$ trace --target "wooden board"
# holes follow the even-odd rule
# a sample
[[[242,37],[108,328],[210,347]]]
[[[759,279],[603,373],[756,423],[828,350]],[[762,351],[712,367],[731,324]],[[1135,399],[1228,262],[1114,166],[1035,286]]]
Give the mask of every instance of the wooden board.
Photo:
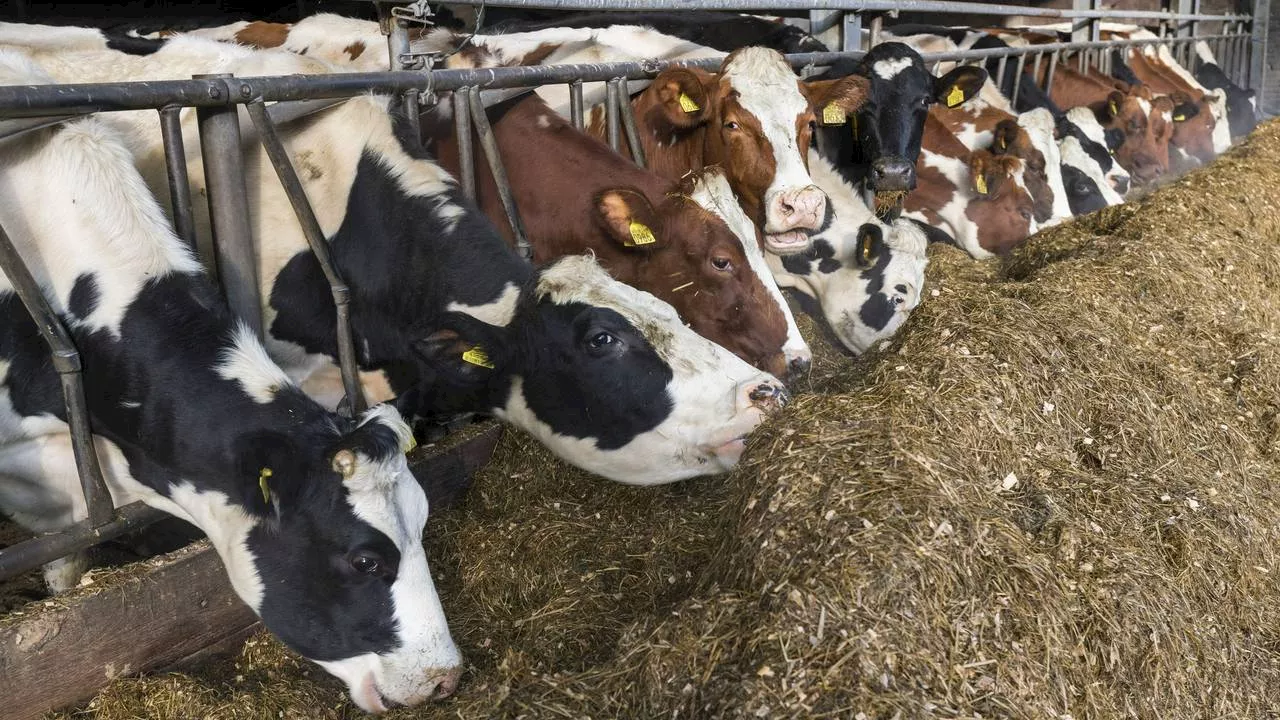
[[[215,653],[235,650],[258,625],[255,614],[232,592],[219,558],[205,540],[166,556],[152,560],[97,589],[93,585],[26,608],[12,617],[0,619],[0,716],[9,720],[35,719],[51,710],[86,701],[114,677],[195,664]],[[432,513],[452,504],[469,487],[471,475],[488,460],[502,431],[496,422],[478,423],[442,441],[415,450],[410,457],[411,468],[433,499]]]

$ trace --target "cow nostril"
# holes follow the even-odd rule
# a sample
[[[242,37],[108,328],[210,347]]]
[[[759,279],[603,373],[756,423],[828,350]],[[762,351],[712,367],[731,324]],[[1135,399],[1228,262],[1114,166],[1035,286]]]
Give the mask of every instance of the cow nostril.
[[[788,365],[788,371],[789,379],[793,379],[808,372],[811,367],[811,361],[807,358],[793,358]]]

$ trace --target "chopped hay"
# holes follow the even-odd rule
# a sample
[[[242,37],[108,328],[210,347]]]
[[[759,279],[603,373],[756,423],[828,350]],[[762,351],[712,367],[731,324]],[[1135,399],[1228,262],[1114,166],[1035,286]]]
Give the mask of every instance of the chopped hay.
[[[1280,713],[1280,598],[1271,576],[1280,570],[1280,497],[1270,487],[1279,474],[1280,248],[1280,123],[1272,122],[1212,166],[1162,188],[1139,204],[1114,208],[1045,232],[1001,263],[973,263],[947,247],[932,250],[927,299],[891,346],[855,361],[834,352],[820,355],[810,389],[753,439],[743,467],[729,476],[646,490],[598,481],[559,463],[523,435],[509,432],[458,512],[432,520],[431,557],[455,635],[470,665],[457,699],[391,716],[430,718],[796,717],[1257,718]],[[262,635],[235,660],[194,673],[118,681],[96,699],[87,714],[108,720],[141,717],[356,717],[336,684]]]

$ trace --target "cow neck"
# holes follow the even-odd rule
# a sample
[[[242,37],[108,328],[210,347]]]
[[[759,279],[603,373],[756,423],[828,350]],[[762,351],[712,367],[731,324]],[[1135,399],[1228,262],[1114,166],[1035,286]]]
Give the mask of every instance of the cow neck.
[[[592,251],[609,273],[622,282],[633,283],[634,253],[608,238],[597,218],[594,197],[603,190],[615,188],[633,189],[645,197],[662,216],[671,183],[627,160],[598,139],[581,132],[549,108],[539,96],[530,93],[494,120],[493,127],[524,228],[535,249],[535,262],[542,263],[567,255]],[[477,168],[478,197],[484,210],[510,241],[514,239],[488,166]]]

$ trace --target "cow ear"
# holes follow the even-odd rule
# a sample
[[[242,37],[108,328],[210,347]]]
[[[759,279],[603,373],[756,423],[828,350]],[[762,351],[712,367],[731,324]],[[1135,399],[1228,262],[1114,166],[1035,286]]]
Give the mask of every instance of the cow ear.
[[[971,154],[970,161],[971,191],[982,198],[994,198],[999,192],[1007,173],[1004,164],[990,153],[983,151],[978,151]]]
[[[857,243],[854,260],[859,267],[869,267],[875,264],[879,256],[886,250],[881,227],[871,223],[866,223],[860,227],[857,237]]]
[[[1004,155],[1010,148],[1016,144],[1018,132],[1020,128],[1015,120],[1010,119],[1006,119],[999,122],[993,131],[991,150],[992,154],[997,155]]]
[[[691,129],[706,122],[709,117],[709,102],[716,79],[715,75],[696,68],[670,68],[662,72],[653,80],[652,87],[658,103],[651,111],[653,121],[658,132],[667,132]]]
[[[1193,118],[1199,115],[1200,111],[1199,105],[1195,102],[1184,96],[1176,98],[1177,101],[1172,110],[1172,118],[1174,122],[1183,122]]]
[[[1103,109],[1104,118],[1104,122],[1118,118],[1126,98],[1124,93],[1117,91],[1112,91],[1108,96]]]
[[[484,384],[496,368],[498,361],[493,344],[466,332],[451,327],[440,329],[410,343],[414,353],[440,375],[447,379],[451,385],[461,385]]]
[[[849,116],[861,109],[869,97],[870,87],[870,80],[860,75],[854,74],[834,80],[824,80],[804,81],[799,84],[821,125],[830,126],[845,125]]]
[[[276,431],[260,431],[243,434],[235,439],[232,446],[237,470],[237,486],[240,490],[241,505],[255,516],[276,518],[295,505],[301,488],[306,484],[305,465],[297,444],[289,435]]]
[[[640,250],[653,250],[664,246],[657,234],[657,214],[648,199],[638,191],[624,188],[602,190],[593,198],[598,222],[612,240],[624,248]]]
[[[978,94],[989,76],[984,68],[970,66],[959,66],[941,77],[935,79],[934,88],[936,100],[951,108],[957,107]]]

